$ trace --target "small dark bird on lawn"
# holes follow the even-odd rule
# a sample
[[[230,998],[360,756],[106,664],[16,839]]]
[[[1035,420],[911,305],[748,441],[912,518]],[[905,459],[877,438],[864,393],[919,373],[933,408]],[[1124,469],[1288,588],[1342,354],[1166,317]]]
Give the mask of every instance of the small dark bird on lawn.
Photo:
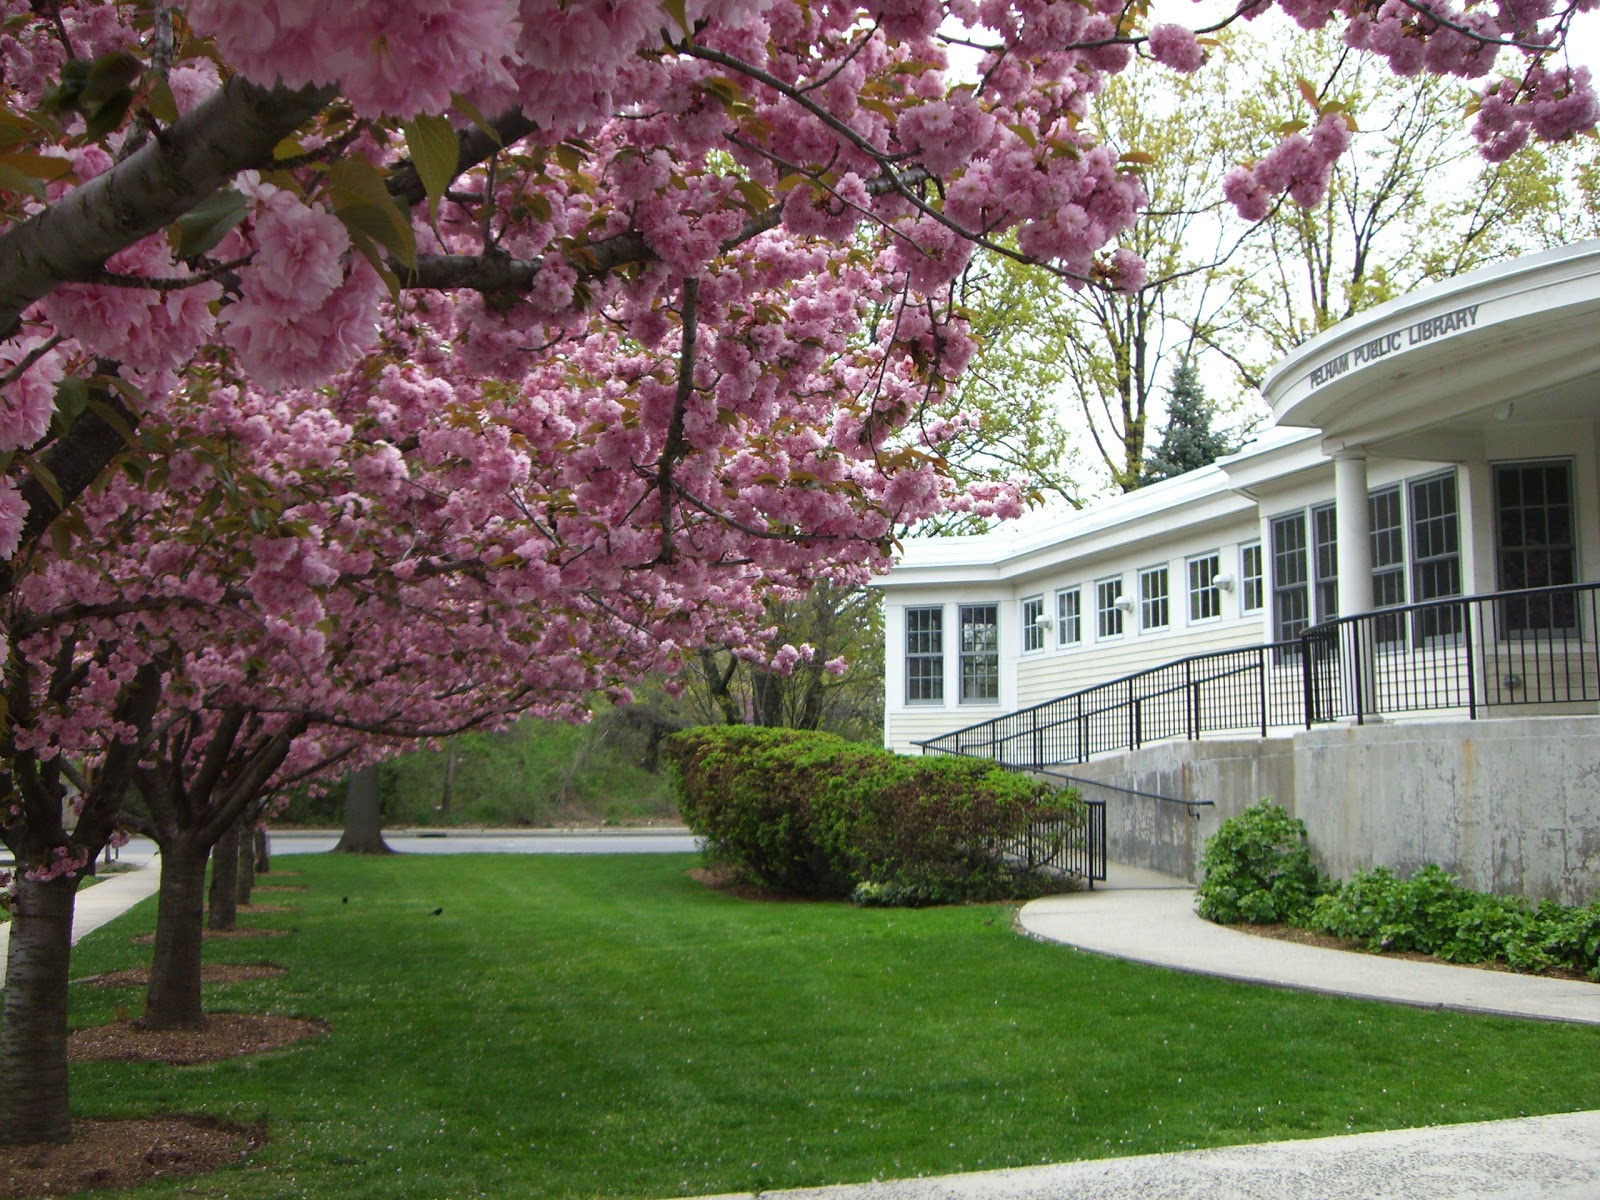
[[[342,898],[342,903],[349,904],[349,898],[350,897],[346,896]]]
[[[441,915],[443,911],[443,907],[439,907],[431,910],[431,915]]]

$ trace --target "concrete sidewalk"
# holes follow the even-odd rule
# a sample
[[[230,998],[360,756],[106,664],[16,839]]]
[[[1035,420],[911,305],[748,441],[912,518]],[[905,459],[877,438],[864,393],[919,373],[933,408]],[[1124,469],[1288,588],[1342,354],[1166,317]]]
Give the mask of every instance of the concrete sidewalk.
[[[159,872],[154,861],[157,851],[153,843],[143,838],[135,838],[124,847],[115,861],[135,869],[104,876],[100,882],[78,891],[75,897],[71,940],[74,945],[84,936],[124,913],[141,900],[155,893],[159,884]],[[9,923],[0,924],[0,962],[4,961],[9,945]]]
[[[1017,923],[1028,935],[1105,955],[1178,970],[1276,986],[1432,1008],[1550,1020],[1600,1024],[1600,985],[1306,946],[1245,933],[1206,921],[1194,913],[1194,888],[1181,880],[1112,864],[1107,884],[1093,891],[1035,901],[1021,908]]]
[[[924,1178],[760,1193],[761,1200],[1380,1200],[1591,1200],[1600,1195],[1600,1113],[1587,1112],[1516,1120],[1446,1126]],[[750,1194],[736,1194],[714,1200],[755,1200]]]

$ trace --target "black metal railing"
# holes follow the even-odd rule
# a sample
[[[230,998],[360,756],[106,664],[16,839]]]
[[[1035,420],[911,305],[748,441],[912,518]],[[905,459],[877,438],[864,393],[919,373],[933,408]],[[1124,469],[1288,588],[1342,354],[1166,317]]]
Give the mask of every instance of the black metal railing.
[[[1337,619],[1306,630],[1298,639],[1184,658],[917,743],[924,752],[988,758],[1008,767],[1036,772],[1157,741],[1224,733],[1266,736],[1269,730],[1349,718],[1460,710],[1472,718],[1513,705],[1557,705],[1600,700],[1600,665],[1595,634],[1600,625],[1600,584],[1591,583],[1426,602]]]
[[[1084,799],[1082,812],[1066,813],[1034,821],[1024,831],[994,847],[995,852],[1031,869],[1044,867],[1085,880],[1092,889],[1094,882],[1105,880],[1107,867],[1106,834],[1106,804],[1104,800]],[[1051,782],[1061,782],[1052,775]]]
[[[1459,711],[1471,719],[1524,706],[1588,705],[1600,700],[1600,649],[1595,638],[1600,616],[1600,584],[1591,583],[1464,597],[1386,609],[1330,621],[1305,632],[1306,724],[1343,718],[1364,722],[1369,717],[1424,712]]]
[[[1134,749],[1148,742],[1223,732],[1266,734],[1271,727],[1297,724],[1302,717],[1304,688],[1299,667],[1303,649],[1298,641],[1235,649],[1181,659],[918,743],[924,752],[990,758],[1002,764],[1029,770],[1082,762],[1104,752]]]

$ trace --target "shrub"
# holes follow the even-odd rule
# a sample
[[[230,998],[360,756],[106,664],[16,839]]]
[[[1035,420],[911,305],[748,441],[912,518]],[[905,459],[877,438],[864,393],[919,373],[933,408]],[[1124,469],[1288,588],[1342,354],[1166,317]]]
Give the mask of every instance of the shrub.
[[[1039,872],[1007,860],[1000,847],[1039,819],[1083,812],[1076,797],[980,761],[950,758],[915,759],[809,731],[733,726],[690,729],[668,738],[664,748],[683,817],[714,858],[764,886],[792,894],[817,897],[856,897],[859,903],[910,905],[1011,898],[1040,894],[1047,886]]]
[[[1416,951],[1459,963],[1501,961],[1518,971],[1540,971],[1559,966],[1600,978],[1600,903],[1571,908],[1547,900],[1532,908],[1522,899],[1471,891],[1437,865],[1428,865],[1405,880],[1384,866],[1359,873],[1330,893],[1319,898],[1303,920],[1308,928],[1361,942],[1372,951]]]
[[[1294,922],[1327,887],[1310,860],[1304,823],[1270,800],[1264,800],[1224,822],[1207,843],[1200,862],[1205,875],[1198,892],[1200,916],[1222,924]]]

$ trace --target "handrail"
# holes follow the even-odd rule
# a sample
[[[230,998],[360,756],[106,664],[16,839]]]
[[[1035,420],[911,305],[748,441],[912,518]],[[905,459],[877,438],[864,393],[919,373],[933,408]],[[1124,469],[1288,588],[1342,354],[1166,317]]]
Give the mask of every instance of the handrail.
[[[1596,659],[1595,633],[1600,627],[1600,582],[1429,600],[1335,619],[1308,628],[1296,639],[1186,656],[915,743],[925,753],[948,753],[989,758],[1008,766],[1037,771],[1109,751],[1134,749],[1148,741],[1251,729],[1265,737],[1270,726],[1306,725],[1353,717],[1358,723],[1381,713],[1463,710],[1474,720],[1485,710],[1519,704],[1600,701],[1600,660]]]

